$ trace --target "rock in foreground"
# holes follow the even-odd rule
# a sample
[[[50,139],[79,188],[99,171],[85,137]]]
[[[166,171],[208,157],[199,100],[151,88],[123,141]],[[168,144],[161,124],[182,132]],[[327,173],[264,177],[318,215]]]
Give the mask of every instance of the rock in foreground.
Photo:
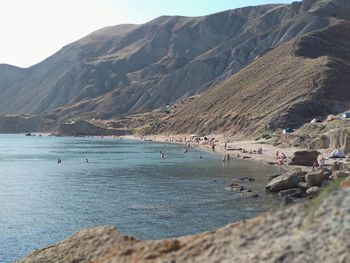
[[[81,230],[64,241],[34,252],[29,256],[19,261],[21,263],[73,262],[77,263],[98,262],[183,262],[283,262],[350,262],[349,248],[350,244],[350,212],[350,189],[335,191],[323,200],[320,205],[313,203],[297,205],[271,214],[265,214],[254,219],[229,225],[213,232],[208,232],[193,236],[157,241],[139,241],[133,238],[121,235],[112,228],[108,227]]]
[[[319,156],[320,152],[313,150],[308,150],[310,151],[305,150],[303,151],[296,151],[294,154],[290,163],[290,165],[291,165],[312,166],[317,160],[318,156]]]
[[[300,187],[299,186],[299,184],[304,181],[304,177],[306,173],[300,169],[295,169],[285,174],[280,175],[272,179],[265,187],[267,191],[272,192],[278,192],[292,188]]]

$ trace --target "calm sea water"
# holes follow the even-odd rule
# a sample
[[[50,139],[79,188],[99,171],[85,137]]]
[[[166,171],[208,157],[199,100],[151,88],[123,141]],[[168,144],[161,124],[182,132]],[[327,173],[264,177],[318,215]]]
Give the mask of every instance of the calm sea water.
[[[158,239],[192,234],[217,228],[231,222],[254,216],[277,203],[273,196],[266,195],[264,191],[266,176],[274,172],[274,168],[257,162],[232,160],[229,166],[223,166],[219,156],[192,148],[185,155],[178,149],[182,146],[130,141],[108,138],[79,138],[27,137],[23,135],[0,135],[0,262],[7,263],[24,256],[34,249],[43,247],[63,239],[81,228],[105,225],[115,225],[120,232],[143,239]],[[256,178],[255,182],[241,183],[260,193],[260,197],[256,199],[247,197],[243,194],[225,190],[225,186],[241,176],[250,176]],[[166,160],[160,160],[160,151],[165,153]],[[62,163],[57,165],[57,158],[62,158]]]

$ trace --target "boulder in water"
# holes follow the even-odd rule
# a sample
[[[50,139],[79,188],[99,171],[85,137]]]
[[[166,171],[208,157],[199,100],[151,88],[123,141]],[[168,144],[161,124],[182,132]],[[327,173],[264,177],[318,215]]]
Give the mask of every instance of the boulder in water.
[[[303,189],[297,188],[290,188],[292,189],[284,190],[279,192],[279,195],[283,197],[287,197],[287,196],[289,197],[300,198],[305,196],[305,191]]]
[[[255,179],[251,177],[242,177],[238,179],[242,181],[247,181],[252,182],[250,181],[255,181]]]
[[[229,184],[226,188],[227,190],[234,191],[244,191],[245,187],[244,189],[244,186],[241,185],[236,183],[233,183]]]

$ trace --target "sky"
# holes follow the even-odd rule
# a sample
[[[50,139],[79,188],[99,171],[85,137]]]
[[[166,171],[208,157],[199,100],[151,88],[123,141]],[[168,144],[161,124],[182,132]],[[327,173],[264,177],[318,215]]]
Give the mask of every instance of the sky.
[[[200,16],[240,7],[273,3],[291,3],[293,0],[0,0],[0,62],[21,67],[28,67],[41,61],[56,52],[64,46],[87,35],[92,32],[106,26],[129,23],[137,24],[144,23],[162,15]]]

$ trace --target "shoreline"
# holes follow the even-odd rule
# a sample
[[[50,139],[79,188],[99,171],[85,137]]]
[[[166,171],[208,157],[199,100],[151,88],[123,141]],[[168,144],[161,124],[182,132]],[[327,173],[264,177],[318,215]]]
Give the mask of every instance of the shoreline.
[[[257,141],[253,140],[239,140],[232,142],[227,142],[230,141],[221,134],[211,134],[206,136],[208,139],[215,138],[214,143],[216,144],[215,151],[212,151],[211,146],[209,143],[204,144],[201,140],[199,144],[187,139],[192,137],[188,134],[176,134],[178,135],[170,134],[160,134],[156,135],[152,135],[144,136],[144,138],[148,138],[157,143],[176,144],[185,146],[189,142],[191,146],[201,150],[214,153],[223,158],[224,155],[230,154],[230,158],[248,161],[258,161],[268,165],[272,165],[282,171],[280,172],[288,172],[296,168],[300,168],[305,171],[311,172],[313,167],[297,165],[288,165],[296,151],[308,150],[309,149],[293,147],[276,146],[269,144],[268,140],[262,139]],[[327,167],[331,166],[336,162],[349,163],[350,159],[332,159],[328,157],[333,149],[316,149],[320,153],[319,158],[324,157],[326,158],[325,166]],[[280,157],[283,152],[287,158],[284,164],[278,164],[276,154],[277,150]],[[131,135],[120,136],[130,140],[144,141],[141,136]],[[254,153],[253,150],[257,151],[260,146],[262,149],[262,154]],[[238,149],[244,149],[248,152],[243,153]],[[225,142],[227,147],[225,150]],[[240,157],[236,157],[239,153]],[[186,137],[187,142],[184,141]]]
[[[203,139],[199,143],[189,140],[192,136],[188,134],[160,134],[144,136],[138,136],[134,134],[130,134],[128,135],[107,135],[81,136],[84,137],[109,138],[123,138],[135,141],[146,141],[145,138],[157,143],[174,144],[185,147],[189,142],[190,146],[204,151],[213,153],[223,158],[225,155],[230,154],[230,158],[235,159],[258,161],[268,165],[272,165],[287,172],[295,168],[302,168],[305,170],[311,170],[311,167],[295,165],[290,165],[288,164],[296,151],[308,150],[303,148],[274,146],[268,142],[270,141],[263,139],[257,140],[239,140],[232,142],[227,142],[230,141],[221,134],[211,134],[206,136],[209,140],[215,138],[214,142],[216,146],[214,152],[211,148],[211,144],[207,143],[203,143]],[[276,154],[277,150],[281,157],[282,152],[287,157],[284,164],[278,164]],[[320,156],[328,157],[331,151],[330,149],[316,149],[320,152]],[[53,133],[45,132],[32,132],[33,136],[51,136]],[[326,158],[327,162],[326,166],[331,165],[336,161],[340,161],[337,159],[331,160],[333,159]],[[263,152],[259,153],[253,153],[257,151],[261,147]],[[21,134],[25,135],[25,133],[1,133],[4,134]],[[78,136],[60,136],[58,137],[76,137]],[[240,151],[244,148],[245,152]],[[225,142],[227,147],[225,150]]]
[[[202,140],[199,144],[186,140],[191,136],[187,134],[173,135],[165,135],[161,134],[159,135],[155,135],[143,136],[148,138],[157,143],[176,144],[186,146],[189,142],[191,147],[194,147],[201,150],[214,153],[221,157],[230,153],[230,157],[234,159],[239,159],[249,161],[258,161],[268,165],[272,165],[281,168],[286,171],[288,171],[299,166],[291,166],[287,163],[283,164],[277,164],[276,154],[277,150],[280,154],[284,153],[287,157],[288,162],[293,155],[295,151],[300,151],[300,148],[290,147],[279,147],[269,144],[264,140],[255,141],[251,140],[242,141],[228,142],[225,149],[226,138],[222,135],[208,135],[207,138],[215,138],[215,151],[213,151],[209,143],[204,144]],[[141,137],[134,135],[127,135],[122,137],[129,140],[144,141]],[[261,154],[259,154],[250,152],[258,149],[260,146],[263,150]],[[239,149],[244,149],[248,152],[243,153]]]

